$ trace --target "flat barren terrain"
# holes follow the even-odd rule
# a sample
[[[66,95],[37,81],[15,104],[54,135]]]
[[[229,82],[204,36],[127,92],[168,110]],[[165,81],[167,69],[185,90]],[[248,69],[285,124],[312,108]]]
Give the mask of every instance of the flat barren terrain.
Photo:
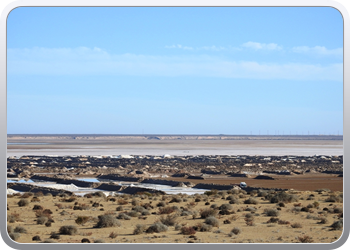
[[[22,195],[8,196],[8,230],[16,242],[47,242],[70,243],[92,242],[121,243],[221,243],[291,243],[295,242],[312,243],[328,243],[336,241],[342,235],[342,192],[330,192],[326,190],[297,192],[294,191],[279,193],[265,191],[248,193],[232,189],[231,191],[215,191],[200,195],[154,195],[142,194],[107,197],[97,192],[83,197],[56,196],[26,193]]]
[[[343,228],[343,146],[342,136],[259,136],[114,136],[74,135],[61,136],[9,135],[8,140],[7,161],[8,177],[26,180],[40,176],[45,180],[52,177],[52,181],[80,184],[78,178],[105,178],[110,188],[118,188],[117,182],[131,180],[141,183],[146,179],[151,183],[173,183],[175,187],[205,185],[221,188],[225,185],[225,190],[208,189],[204,194],[163,194],[144,191],[131,194],[123,193],[107,196],[109,192],[95,191],[82,196],[63,194],[21,192],[11,191],[7,198],[8,209],[7,213],[8,229],[11,238],[20,243],[50,242],[67,243],[219,243],[332,243],[341,236]],[[249,188],[245,190],[234,186],[241,182],[246,182]]]
[[[61,136],[10,135],[8,138],[8,147],[7,156],[22,155],[117,155],[123,154],[140,155],[162,155],[166,154],[175,155],[281,155],[297,155],[302,156],[311,155],[343,155],[343,142],[341,136],[255,136],[253,137],[245,136],[139,136]]]

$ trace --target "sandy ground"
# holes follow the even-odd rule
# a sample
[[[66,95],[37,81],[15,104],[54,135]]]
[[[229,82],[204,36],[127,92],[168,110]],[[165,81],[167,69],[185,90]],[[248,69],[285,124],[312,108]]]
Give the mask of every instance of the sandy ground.
[[[241,204],[233,204],[229,210],[230,214],[223,215],[217,214],[218,224],[213,226],[208,232],[197,231],[193,236],[181,234],[180,228],[205,224],[205,219],[200,217],[200,211],[206,209],[215,204],[219,207],[230,202],[227,199],[230,194],[223,192],[215,195],[177,196],[181,200],[171,203],[172,196],[158,196],[148,197],[144,195],[131,197],[127,195],[117,198],[115,202],[109,201],[99,197],[85,198],[79,197],[68,203],[63,197],[38,196],[39,201],[31,201],[33,196],[25,198],[30,202],[28,206],[21,207],[17,204],[21,197],[8,197],[8,216],[13,216],[17,218],[14,222],[8,222],[11,231],[19,226],[27,230],[15,241],[23,243],[35,243],[32,236],[40,236],[40,241],[51,240],[60,243],[80,243],[83,238],[87,238],[92,243],[99,240],[108,243],[185,243],[189,242],[200,243],[291,243],[301,242],[301,238],[312,239],[308,242],[319,243],[328,243],[336,241],[342,235],[342,229],[334,230],[330,227],[334,222],[339,220],[342,209],[342,202],[325,202],[332,194],[338,197],[343,194],[339,192],[332,193],[326,192],[321,193],[315,192],[293,192],[300,199],[296,202],[286,203],[281,206],[255,194],[247,194],[235,195]],[[169,225],[166,231],[157,233],[147,233],[133,234],[137,224],[143,225],[147,228],[161,219],[160,208],[156,206],[160,201],[165,201],[165,206],[175,206],[181,210],[173,211],[170,215],[177,214],[175,225]],[[94,228],[98,220],[99,215],[109,214],[116,218],[121,212],[130,212],[137,205],[143,205],[147,203],[151,204],[155,208],[150,208],[147,215],[136,217],[132,217],[128,220],[120,219],[121,226],[101,228]],[[40,205],[45,209],[50,209],[52,213],[50,217],[55,221],[49,226],[37,224],[37,218],[33,209],[34,205]],[[73,224],[79,231],[71,235],[59,234],[59,239],[50,239],[51,234],[58,234],[60,227]],[[287,221],[288,224],[268,223],[271,217],[264,212],[267,208],[274,209],[279,208],[277,218],[282,221]],[[84,224],[78,225],[75,221],[79,216],[88,216],[89,220]],[[74,204],[87,206],[86,210],[73,210]],[[250,197],[254,198],[259,204],[243,204]],[[254,222],[248,226],[245,219],[249,213]],[[236,227],[240,230],[239,234],[230,234],[231,230]],[[184,216],[181,212],[184,208],[192,213]],[[300,211],[301,207],[314,206],[306,211]],[[120,198],[127,202],[123,205],[118,204]],[[96,208],[91,205],[96,202],[100,204]],[[292,227],[295,223],[301,224],[298,228]],[[324,218],[324,223],[319,222]],[[118,206],[122,207],[117,211]],[[256,211],[246,211],[248,209]]]
[[[131,140],[105,141],[97,140],[93,141],[89,140],[76,142],[71,140],[42,140],[7,140],[11,143],[49,143],[47,144],[8,144],[7,149],[7,156],[36,155],[57,155],[61,156],[66,155],[121,155],[125,154],[132,155],[162,155],[166,154],[175,155],[264,155],[268,156],[295,155],[303,156],[322,155],[343,155],[343,140],[145,140]]]

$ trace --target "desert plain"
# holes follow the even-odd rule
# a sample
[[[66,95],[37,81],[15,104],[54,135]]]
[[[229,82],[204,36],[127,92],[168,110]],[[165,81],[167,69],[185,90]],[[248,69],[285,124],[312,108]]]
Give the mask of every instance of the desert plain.
[[[328,243],[336,241],[342,235],[343,225],[343,157],[342,137],[337,136],[245,137],[214,136],[210,137],[187,137],[141,136],[132,138],[107,136],[29,136],[13,135],[8,137],[8,167],[18,180],[29,179],[34,176],[53,176],[64,181],[85,178],[102,178],[109,175],[121,178],[138,178],[139,183],[143,180],[172,181],[192,186],[209,184],[215,187],[204,192],[191,195],[185,193],[171,194],[145,190],[133,193],[112,193],[97,189],[83,195],[65,192],[26,191],[8,193],[7,227],[11,238],[20,243],[52,242],[59,243],[246,243]],[[249,188],[231,187],[245,181]],[[116,181],[109,180],[110,185],[118,185]]]

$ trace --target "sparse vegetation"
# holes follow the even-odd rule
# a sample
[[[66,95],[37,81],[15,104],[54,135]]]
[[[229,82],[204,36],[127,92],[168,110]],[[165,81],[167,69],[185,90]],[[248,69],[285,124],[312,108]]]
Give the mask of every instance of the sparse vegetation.
[[[94,228],[98,228],[113,227],[117,227],[121,226],[121,224],[119,220],[117,220],[117,218],[109,214],[105,214],[107,215],[102,215],[98,216],[98,221]]]
[[[72,225],[69,225],[65,226],[61,226],[59,229],[59,234],[68,235],[73,235],[77,234],[78,230],[76,226]]]
[[[29,205],[29,201],[26,199],[19,199],[21,200],[16,204],[19,204],[17,205],[21,207],[28,206]]]

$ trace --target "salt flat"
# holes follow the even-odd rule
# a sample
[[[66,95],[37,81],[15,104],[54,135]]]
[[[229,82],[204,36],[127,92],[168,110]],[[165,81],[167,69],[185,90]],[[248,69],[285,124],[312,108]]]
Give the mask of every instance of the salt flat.
[[[305,156],[320,155],[343,155],[343,140],[314,140],[310,139],[286,140],[144,140],[140,139],[126,140],[90,140],[78,141],[45,139],[47,140],[39,140],[48,144],[26,144],[24,139],[20,141],[14,140],[7,140],[13,144],[8,144],[7,149],[7,156],[36,155],[59,155],[57,156],[71,155],[162,155],[166,154],[179,156],[184,155],[268,155],[272,156],[291,155]],[[16,144],[17,141],[22,144]],[[33,143],[32,139],[29,143]]]

